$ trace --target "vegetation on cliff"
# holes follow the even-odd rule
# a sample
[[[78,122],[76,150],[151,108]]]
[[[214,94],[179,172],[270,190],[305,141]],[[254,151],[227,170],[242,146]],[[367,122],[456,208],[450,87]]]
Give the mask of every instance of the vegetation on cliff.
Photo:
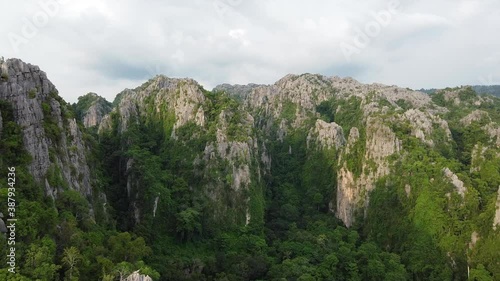
[[[500,99],[487,96],[479,96],[470,88],[449,89],[428,95],[392,87],[360,84],[351,79],[305,74],[300,76],[289,75],[271,86],[232,87],[226,84],[217,91],[207,91],[191,79],[174,79],[158,76],[135,89],[122,92],[112,105],[104,101],[105,111],[88,111],[99,97],[89,93],[73,106],[67,105],[54,91],[48,99],[38,101],[37,92],[31,100],[39,103],[42,117],[39,126],[45,130],[39,136],[53,144],[43,179],[38,181],[32,172],[33,151],[27,149],[23,126],[19,124],[21,108],[0,94],[0,171],[16,166],[18,222],[16,227],[17,279],[13,279],[2,262],[0,280],[121,280],[136,270],[157,280],[464,280],[500,280],[500,218],[497,214],[500,179]],[[66,172],[60,161],[64,146],[76,160],[76,152],[85,150],[85,162],[92,172],[91,191],[76,188],[79,171],[75,168]],[[7,241],[0,238],[0,255],[6,257]],[[0,202],[7,202],[6,188],[0,188]],[[27,97],[33,96],[30,86],[22,93]],[[1,172],[0,181],[6,183],[7,172]],[[8,213],[2,204],[0,211]]]

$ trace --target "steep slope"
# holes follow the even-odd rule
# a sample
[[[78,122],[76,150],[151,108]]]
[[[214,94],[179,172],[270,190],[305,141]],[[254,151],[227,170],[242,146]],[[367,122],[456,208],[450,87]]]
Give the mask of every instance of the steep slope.
[[[303,168],[303,180],[311,173],[317,173],[317,177],[335,177],[334,183],[317,193],[319,183],[312,181],[288,181],[300,192],[304,193],[305,206],[317,204],[320,211],[328,204],[328,209],[348,227],[362,228],[366,236],[392,251],[401,251],[404,263],[408,265],[415,261],[427,263],[418,253],[422,251],[434,252],[434,265],[445,266],[428,276],[418,268],[408,267],[416,278],[432,278],[447,279],[449,275],[464,276],[465,269],[481,264],[498,277],[499,262],[486,261],[485,257],[492,254],[491,250],[484,256],[478,253],[487,246],[498,249],[498,234],[492,226],[497,225],[495,212],[496,192],[500,183],[498,133],[500,100],[490,97],[480,97],[469,87],[441,91],[431,96],[410,90],[376,84],[364,85],[350,79],[306,74],[286,76],[274,85],[255,87],[247,97],[244,104],[254,116],[257,126],[265,135],[268,147],[285,145],[290,155],[296,154]],[[290,144],[299,135],[305,136],[297,147],[310,147],[309,143],[318,143],[324,159],[330,159],[312,171],[308,169],[311,160],[319,161],[313,150],[298,151]],[[272,183],[267,186],[277,192],[285,187],[280,183]],[[463,246],[472,241],[478,246],[469,251]],[[283,209],[271,210],[279,220]],[[268,158],[275,162],[278,155],[272,152]],[[484,239],[476,244],[478,236]],[[463,225],[456,225],[458,219]],[[446,272],[439,276],[438,271]],[[277,167],[270,172],[277,172]]]
[[[260,189],[259,166],[255,156],[260,154],[253,126],[253,117],[240,109],[236,101],[223,94],[214,94],[205,90],[195,81],[188,79],[171,79],[161,75],[132,90],[126,90],[120,94],[119,102],[110,114],[103,118],[99,131],[102,136],[109,136],[118,133],[122,140],[114,140],[121,144],[122,156],[114,160],[121,169],[117,176],[124,179],[115,187],[128,196],[124,199],[126,206],[117,207],[126,213],[133,212],[133,224],[137,224],[145,218],[153,219],[158,214],[169,217],[174,229],[180,229],[182,222],[181,215],[196,214],[195,223],[211,226],[234,223],[249,224],[254,215],[261,224],[263,210],[251,210],[252,202],[262,195],[258,193],[252,197],[248,194]],[[186,201],[173,210],[166,205],[172,200],[169,196],[175,196],[169,186],[185,190],[178,190],[190,194]],[[153,164],[147,164],[143,155],[160,156],[157,163],[161,169],[149,179],[145,178],[146,168]],[[141,133],[149,136],[156,135],[149,142],[147,149],[141,146],[144,139],[133,137]],[[153,189],[143,190],[144,181],[149,182],[149,186],[158,186]],[[204,206],[197,205],[196,200],[202,201]]]
[[[69,105],[60,98],[56,88],[47,78],[46,74],[37,67],[23,62],[17,59],[10,59],[1,64],[2,78],[0,85],[0,98],[3,102],[12,107],[13,120],[21,127],[24,147],[31,157],[33,161],[27,166],[36,183],[44,186],[46,195],[55,198],[60,191],[66,188],[76,190],[85,197],[92,198],[99,195],[92,187],[95,183],[91,175],[91,169],[87,158],[89,146],[84,139],[84,134],[78,126]]]
[[[158,273],[145,265],[141,260],[151,249],[145,245],[144,239],[128,233],[119,233],[113,229],[114,220],[104,192],[108,181],[101,168],[98,144],[94,138],[75,117],[72,107],[59,96],[56,88],[40,68],[17,59],[0,62],[1,75],[0,84],[0,167],[0,179],[15,189],[2,188],[0,192],[0,211],[9,219],[15,218],[7,235],[16,239],[0,239],[0,250],[3,262],[0,271],[0,280],[78,280],[114,279],[117,267],[123,275],[139,269],[158,279]],[[133,248],[126,253],[118,251],[118,247]],[[70,258],[73,262],[70,267],[65,261]],[[104,260],[106,267],[100,265]]]
[[[110,172],[120,166],[114,180],[117,184],[108,196],[123,194],[110,200],[127,221],[122,222],[124,227],[148,227],[163,220],[169,229],[163,232],[188,242],[199,237],[211,237],[221,230],[233,231],[239,227],[248,226],[255,231],[261,231],[263,226],[271,245],[278,247],[280,238],[286,237],[294,223],[305,228],[309,218],[322,213],[337,217],[344,225],[358,230],[381,247],[402,255],[402,261],[414,277],[446,279],[451,276],[464,276],[470,267],[484,266],[496,276],[498,264],[479,256],[478,251],[499,238],[494,230],[496,195],[499,171],[491,166],[498,161],[498,99],[477,96],[469,87],[446,91],[432,95],[380,84],[364,85],[352,79],[306,74],[287,76],[272,85],[222,86],[215,87],[228,93],[206,92],[193,80],[158,76],[138,88],[120,93],[113,111],[103,118],[99,131],[103,140],[115,138],[111,147],[120,147],[121,155],[109,162]],[[426,263],[427,253],[432,253],[434,267],[427,271],[413,264]],[[483,157],[488,164],[487,172],[480,173]],[[473,241],[475,246],[468,253],[466,246]],[[391,214],[388,206],[396,211]],[[457,226],[457,220],[465,225]]]
[[[99,127],[101,121],[104,116],[110,112],[112,108],[112,104],[103,98],[94,93],[89,93],[85,95],[78,98],[78,102],[73,105],[76,115],[79,121],[81,121],[86,128],[95,127]]]
[[[288,75],[271,85],[222,85],[209,92],[192,79],[174,79],[158,75],[137,88],[121,91],[112,104],[90,92],[71,107],[59,97],[56,89],[38,67],[13,59],[2,63],[0,81],[0,165],[3,170],[12,165],[18,166],[23,215],[20,236],[20,253],[28,258],[20,262],[21,273],[31,279],[49,280],[72,277],[109,279],[148,274],[155,280],[452,280],[500,278],[499,234],[500,216],[500,99],[489,96],[479,96],[469,87],[441,90],[430,95],[394,86],[362,84],[351,78],[328,77],[312,74]],[[75,272],[62,262],[69,255],[82,258]]]
[[[439,141],[445,142],[450,140],[450,133],[447,123],[436,114],[447,110],[433,104],[427,95],[395,87],[380,85],[363,85],[349,78],[343,79],[336,77],[329,78],[317,75],[304,74],[300,76],[292,75],[286,76],[274,85],[256,87],[246,100],[246,105],[253,114],[255,119],[260,120],[257,124],[267,134],[281,140],[291,131],[295,130],[316,130],[321,138],[321,124],[316,123],[314,129],[312,125],[320,117],[335,127],[339,126],[344,129],[336,139],[347,139],[346,145],[336,145],[339,152],[336,202],[331,203],[336,207],[330,209],[348,226],[352,225],[357,208],[368,201],[368,194],[374,187],[376,181],[389,173],[389,162],[387,158],[401,150],[401,142],[391,128],[394,124],[409,124],[411,128],[411,135],[432,146],[434,145],[433,134],[438,131],[444,131],[447,139]]]

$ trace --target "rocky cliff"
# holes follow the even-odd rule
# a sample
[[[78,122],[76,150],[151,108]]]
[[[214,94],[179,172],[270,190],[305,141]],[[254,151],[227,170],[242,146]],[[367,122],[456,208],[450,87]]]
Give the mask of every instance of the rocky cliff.
[[[253,129],[254,120],[251,115],[239,109],[236,101],[221,95],[214,95],[204,89],[192,79],[173,79],[163,76],[157,76],[136,89],[123,91],[120,95],[120,99],[113,111],[104,117],[99,127],[100,134],[105,134],[116,127],[121,135],[126,135],[130,128],[140,124],[148,124],[160,122],[160,143],[170,142],[179,149],[194,150],[183,160],[188,168],[187,174],[198,183],[203,182],[203,187],[188,186],[189,189],[195,189],[209,198],[213,205],[210,210],[218,221],[224,220],[239,221],[246,224],[250,223],[251,217],[250,203],[251,199],[247,194],[260,183],[259,168],[257,158],[259,154],[258,142]],[[121,159],[127,164],[123,172],[126,178],[126,191],[128,195],[130,208],[134,213],[135,223],[139,223],[143,213],[138,205],[155,205],[154,212],[159,211],[157,202],[163,200],[157,196],[139,204],[137,201],[143,191],[137,179],[138,175],[132,172],[139,163],[132,158]],[[185,147],[195,141],[199,144],[196,149]],[[133,141],[128,139],[126,147],[133,145]]]
[[[112,104],[100,96],[95,93],[89,93],[85,95],[78,98],[78,102],[73,105],[77,117],[83,124],[86,128],[97,127],[101,124],[100,123],[104,116],[110,112],[112,108]]]
[[[24,147],[32,159],[28,167],[31,174],[36,182],[43,186],[46,195],[55,198],[59,192],[67,188],[76,190],[87,198],[92,198],[96,195],[93,187],[95,183],[92,176],[90,164],[87,157],[89,147],[84,138],[84,134],[78,125],[69,105],[59,96],[56,87],[48,80],[47,75],[36,66],[25,63],[18,59],[9,59],[1,64],[0,99],[6,102],[12,106],[14,120],[22,129]]]
[[[220,233],[243,233],[252,255],[267,247],[266,243],[289,239],[286,235],[301,237],[311,220],[317,218],[319,232],[309,238],[320,246],[331,233],[320,226],[324,222],[360,230],[380,247],[402,255],[405,264],[424,263],[416,253],[422,251],[443,259],[437,262],[460,276],[465,276],[463,268],[485,264],[496,277],[498,265],[482,252],[490,251],[497,241],[500,222],[500,126],[500,99],[478,95],[469,87],[441,90],[429,95],[408,89],[378,84],[362,84],[351,78],[328,77],[314,74],[288,75],[271,85],[222,85],[209,92],[192,79],[174,79],[159,75],[136,88],[122,90],[112,104],[92,92],[80,98],[77,104],[69,105],[59,96],[56,88],[39,68],[16,59],[10,59],[0,64],[0,150],[11,153],[0,158],[1,165],[19,151],[16,137],[20,136],[23,151],[27,151],[26,166],[37,187],[56,202],[67,191],[77,191],[85,200],[70,200],[69,209],[77,202],[94,207],[110,205],[119,229],[143,233],[149,237],[169,240],[174,237],[183,243],[209,238],[221,253],[231,243],[232,237]],[[189,279],[203,273],[212,261],[194,259],[191,264],[178,265]],[[294,255],[285,243],[276,242],[285,262]],[[163,240],[153,242],[156,251],[163,251]],[[60,225],[68,223],[63,211]],[[66,207],[64,201],[57,206],[62,210]],[[80,219],[79,207],[73,216]],[[428,277],[417,268],[413,272]]]
[[[43,184],[47,195],[53,197],[57,196],[57,192],[64,187],[50,181],[55,177],[62,177],[69,188],[77,190],[85,196],[91,196],[93,191],[90,171],[86,155],[88,147],[82,139],[82,133],[75,120],[68,112],[67,105],[59,96],[56,88],[48,79],[46,74],[37,67],[23,62],[17,59],[10,59],[1,64],[2,74],[3,79],[0,83],[0,98],[10,103],[14,112],[14,119],[23,129],[23,139],[25,147],[33,159],[28,168],[36,181]]]
[[[444,142],[450,141],[451,135],[447,122],[439,117],[439,113],[446,112],[446,108],[436,106],[426,94],[396,87],[378,84],[364,85],[350,78],[326,77],[318,75],[305,74],[303,75],[288,75],[272,85],[251,87],[251,93],[245,88],[245,105],[252,113],[258,127],[271,137],[283,140],[289,131],[298,129],[311,130],[308,141],[315,137],[324,148],[334,147],[339,150],[337,188],[336,201],[331,209],[348,227],[353,223],[355,211],[368,204],[368,194],[374,187],[377,180],[390,173],[388,157],[402,151],[402,143],[391,128],[395,124],[408,124],[412,135],[430,146],[434,146],[433,133],[442,130],[445,134]],[[341,120],[336,122],[330,123],[321,120],[313,121],[324,116],[326,121]],[[233,92],[239,89],[226,87],[221,87]],[[348,130],[345,137],[342,127]]]
[[[336,190],[329,209],[348,226],[353,224],[356,212],[366,210],[369,204],[369,195],[378,181],[391,173],[391,157],[404,157],[408,149],[401,138],[414,137],[429,147],[454,145],[448,121],[442,118],[450,111],[445,105],[456,106],[466,104],[478,107],[495,102],[489,97],[477,97],[473,100],[464,98],[463,90],[442,91],[442,102],[435,102],[426,94],[396,87],[378,84],[364,85],[350,78],[328,77],[310,74],[286,76],[272,85],[260,85],[234,86],[226,84],[216,87],[213,91],[226,92],[237,99],[226,108],[218,108],[219,100],[191,79],[175,79],[159,76],[132,90],[128,89],[119,94],[114,106],[93,92],[81,97],[75,106],[77,115],[85,127],[98,127],[100,133],[112,130],[114,125],[123,136],[132,123],[136,125],[158,121],[162,123],[164,138],[184,143],[186,137],[203,140],[202,149],[192,156],[192,173],[205,182],[205,192],[215,203],[221,200],[220,190],[224,184],[230,186],[236,201],[227,203],[242,209],[248,224],[250,216],[247,203],[251,199],[240,194],[241,190],[249,190],[254,182],[260,183],[262,174],[268,174],[273,157],[267,151],[266,145],[275,139],[282,142],[290,132],[301,130],[307,133],[306,147],[316,142],[321,150],[336,149],[337,175]],[[37,182],[44,183],[46,195],[54,197],[62,186],[57,186],[55,178],[61,177],[63,182],[88,197],[92,197],[92,182],[86,154],[88,147],[82,137],[82,133],[66,104],[57,94],[57,90],[39,68],[14,59],[2,63],[1,97],[13,105],[16,122],[23,128],[24,144],[33,159],[29,169]],[[485,110],[476,109],[463,116],[458,122],[466,127],[479,123],[496,148],[499,142],[498,125]],[[130,206],[136,206],[135,199],[141,189],[131,173],[135,161],[125,158],[126,192],[131,199]],[[467,188],[448,167],[443,167],[443,177],[455,185],[458,193],[463,196]],[[189,136],[179,135],[179,131],[191,126],[198,128]],[[139,220],[140,208],[130,207],[135,213],[134,217]],[[217,212],[223,212],[227,207],[223,203]],[[411,192],[411,185],[407,185],[406,191]],[[155,210],[159,201],[155,196]],[[223,175],[213,174],[218,169]],[[478,161],[481,154],[471,160]],[[133,145],[129,139],[127,146]]]

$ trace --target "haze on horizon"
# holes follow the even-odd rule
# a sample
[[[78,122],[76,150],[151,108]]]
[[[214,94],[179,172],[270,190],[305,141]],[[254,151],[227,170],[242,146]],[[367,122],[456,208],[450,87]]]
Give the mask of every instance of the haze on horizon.
[[[3,12],[1,25],[0,56],[19,58],[26,62],[38,65],[58,88],[60,95],[70,102],[75,102],[77,97],[89,92],[95,92],[109,100],[125,88],[133,88],[159,73],[172,77],[191,77],[208,89],[222,83],[241,84],[255,83],[270,84],[289,73],[317,73],[329,76],[350,76],[364,83],[381,83],[416,89],[466,85],[485,85],[500,84],[500,39],[496,36],[499,25],[500,2],[491,0],[446,0],[438,2],[427,0],[385,0],[366,1],[362,4],[344,0],[329,1],[321,0],[305,5],[297,0],[247,1],[240,0],[150,1],[45,0],[25,2],[0,0]]]

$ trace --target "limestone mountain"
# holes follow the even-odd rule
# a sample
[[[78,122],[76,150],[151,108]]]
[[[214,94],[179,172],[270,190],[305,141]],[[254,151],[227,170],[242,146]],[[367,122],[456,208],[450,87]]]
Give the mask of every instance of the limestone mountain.
[[[73,105],[76,116],[79,121],[83,123],[86,128],[94,127],[98,127],[103,117],[110,112],[112,108],[112,104],[102,97],[94,93],[89,93],[85,95],[78,98],[78,102]]]
[[[2,127],[9,128],[9,132],[4,132],[3,139],[16,136],[22,137],[22,147],[27,153],[27,163],[26,167],[33,179],[35,184],[39,186],[45,195],[54,199],[62,190],[69,189],[77,191],[91,201],[105,196],[96,188],[99,184],[94,180],[91,159],[89,159],[91,145],[85,138],[85,132],[75,119],[71,106],[60,97],[56,88],[48,79],[45,73],[35,66],[23,62],[17,59],[9,59],[1,64],[0,100],[2,104],[2,115],[7,118],[2,119]],[[17,162],[9,163],[3,158],[2,165],[11,165]]]
[[[124,210],[124,217],[133,212],[133,224],[138,224],[145,213],[154,218],[162,211],[161,217],[152,220],[163,220],[168,216],[174,215],[176,211],[165,209],[166,205],[173,195],[165,186],[187,186],[189,194],[188,201],[197,199],[208,205],[200,215],[207,218],[206,223],[230,223],[249,224],[252,216],[251,204],[253,200],[262,201],[261,181],[259,176],[260,168],[258,159],[259,151],[257,136],[253,128],[254,118],[245,111],[240,111],[238,103],[225,95],[217,95],[203,89],[196,81],[189,79],[173,79],[162,76],[157,76],[136,89],[124,91],[112,112],[104,117],[99,128],[100,135],[104,138],[117,135],[116,144],[123,150],[129,152],[114,160],[118,168],[117,180],[121,186],[117,187],[127,194],[128,207]],[[159,178],[151,171],[147,171],[149,156],[163,158],[165,162],[156,167],[172,173],[164,179]],[[173,157],[179,158],[175,164],[182,169],[168,167],[175,163],[167,163]],[[168,144],[168,151],[162,151],[161,146]],[[186,206],[176,212],[192,210]],[[253,216],[259,216],[261,221],[263,209]],[[251,197],[244,193],[254,191],[255,196]],[[136,133],[144,135],[146,139],[135,137]],[[143,140],[149,144],[147,148],[142,145]],[[148,183],[149,189],[143,189],[144,183]],[[185,173],[184,178],[178,173]],[[114,145],[110,149],[117,149]]]
[[[49,212],[41,216],[25,213],[23,219],[35,222],[34,226],[23,226],[36,234],[20,234],[22,252],[27,255],[36,249],[49,252],[51,259],[38,262],[52,269],[45,277],[27,261],[21,261],[21,273],[29,278],[51,280],[68,272],[57,262],[77,250],[81,253],[80,275],[82,280],[116,278],[134,273],[148,275],[154,280],[459,280],[471,279],[500,280],[500,98],[478,94],[470,87],[439,90],[432,94],[379,84],[362,84],[351,78],[330,77],[314,74],[288,75],[271,85],[219,85],[209,92],[194,80],[156,76],[135,89],[124,89],[111,104],[93,92],[83,96],[72,106],[64,102],[42,70],[13,58],[1,64],[0,99],[1,103],[0,144],[2,169],[10,165],[18,165],[25,186],[31,188],[21,196],[25,206],[42,206]]]

